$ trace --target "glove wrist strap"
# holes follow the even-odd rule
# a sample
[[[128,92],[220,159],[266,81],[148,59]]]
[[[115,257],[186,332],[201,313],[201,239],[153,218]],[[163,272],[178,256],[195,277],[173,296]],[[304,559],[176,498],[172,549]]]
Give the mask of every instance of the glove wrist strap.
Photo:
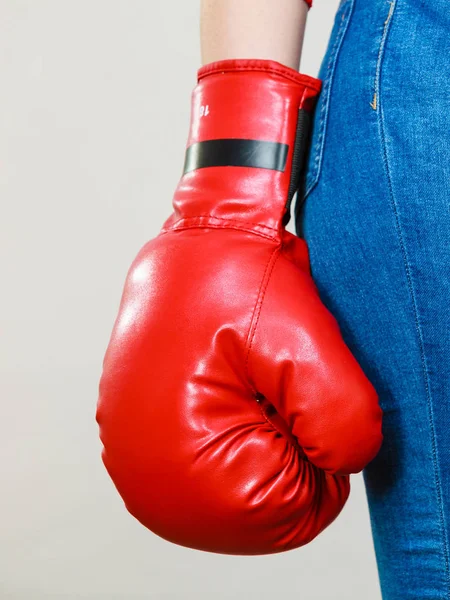
[[[234,59],[209,63],[198,70],[198,83],[193,92],[190,127],[182,176],[174,197],[174,212],[164,225],[164,229],[195,225],[195,219],[205,220],[209,216],[227,227],[227,221],[278,231],[289,222],[291,200],[299,184],[310,119],[321,84],[320,80],[297,72],[275,61],[252,59]]]

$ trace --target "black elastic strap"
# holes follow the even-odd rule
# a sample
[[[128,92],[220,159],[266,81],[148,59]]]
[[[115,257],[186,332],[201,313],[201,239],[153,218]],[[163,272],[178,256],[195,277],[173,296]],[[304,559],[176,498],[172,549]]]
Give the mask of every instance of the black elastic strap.
[[[290,219],[290,213],[292,200],[295,194],[303,183],[305,170],[304,165],[309,138],[309,134],[311,119],[311,113],[299,108],[293,157],[292,163],[291,178],[286,206],[286,210],[283,221],[283,225],[286,226]],[[298,195],[297,193],[296,210],[297,214]]]
[[[288,152],[288,145],[276,142],[241,139],[217,139],[194,143],[186,149],[186,153],[183,173],[206,167],[229,166],[235,166],[261,168],[279,171],[284,171]]]

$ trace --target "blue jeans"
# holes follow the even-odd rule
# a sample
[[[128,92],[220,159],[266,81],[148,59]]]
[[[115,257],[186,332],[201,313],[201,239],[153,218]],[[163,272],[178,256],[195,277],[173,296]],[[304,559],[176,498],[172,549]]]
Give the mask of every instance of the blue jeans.
[[[383,600],[441,600],[450,598],[449,548],[450,534],[450,0],[341,0],[319,76],[324,84],[315,113],[304,190],[297,203],[296,232],[308,241],[313,275],[323,300],[339,321],[343,336],[378,391],[384,414],[384,442],[378,457],[363,471]]]

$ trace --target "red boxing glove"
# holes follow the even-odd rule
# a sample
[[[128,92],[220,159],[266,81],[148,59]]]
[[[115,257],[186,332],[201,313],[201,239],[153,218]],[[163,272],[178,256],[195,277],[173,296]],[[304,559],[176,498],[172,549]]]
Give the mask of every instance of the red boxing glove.
[[[201,67],[193,94],[191,124],[184,170],[173,200],[173,212],[158,235],[141,249],[128,274],[119,312],[104,361],[97,415],[102,442],[104,463],[128,510],[149,529],[165,539],[192,548],[230,554],[266,554],[292,549],[313,540],[339,514],[349,494],[349,473],[360,471],[376,454],[381,444],[381,411],[375,391],[343,341],[336,320],[322,304],[310,274],[306,242],[286,230],[292,197],[298,186],[310,117],[321,82],[269,60],[226,60]]]

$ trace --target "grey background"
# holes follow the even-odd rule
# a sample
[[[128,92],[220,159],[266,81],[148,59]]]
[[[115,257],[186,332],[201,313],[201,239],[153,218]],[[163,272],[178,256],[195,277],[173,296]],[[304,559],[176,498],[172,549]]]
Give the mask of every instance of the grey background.
[[[118,305],[126,270],[141,245],[156,234],[171,209],[171,198],[181,170],[189,121],[190,95],[199,61],[198,1],[88,0],[0,0],[0,196],[1,200],[0,421],[1,464],[0,523],[0,598],[17,600],[136,599],[247,600],[273,598],[376,600],[380,598],[367,506],[361,476],[354,476],[352,496],[338,520],[311,545],[273,557],[226,557],[179,548],[154,536],[127,514],[102,465],[94,413],[101,363]],[[309,17],[301,71],[316,76],[334,17],[337,0],[317,0]]]

